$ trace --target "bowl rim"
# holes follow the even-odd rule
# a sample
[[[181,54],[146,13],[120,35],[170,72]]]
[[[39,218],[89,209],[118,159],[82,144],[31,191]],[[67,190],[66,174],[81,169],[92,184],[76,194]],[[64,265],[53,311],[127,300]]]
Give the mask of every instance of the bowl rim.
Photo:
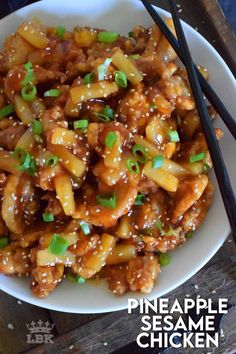
[[[82,314],[97,313],[103,313],[122,310],[127,308],[127,304],[119,304],[119,300],[117,297],[117,305],[106,308],[99,307],[91,311],[87,308],[68,306],[70,305],[54,305],[50,300],[45,302],[31,294],[28,295],[20,294],[18,289],[9,289],[7,285],[3,284],[0,280],[0,289],[8,294],[28,303],[51,310],[64,312],[67,313],[78,313]],[[225,231],[222,240],[212,247],[212,249],[202,261],[197,263],[194,267],[183,276],[178,279],[174,284],[170,284],[158,297],[164,296],[181,285],[189,279],[195,274],[210,260],[223,244],[225,239],[227,238],[230,232],[229,224],[228,227]],[[184,28],[191,32],[192,35],[196,37],[200,42],[203,41],[211,52],[214,57],[219,61],[219,65],[223,67],[231,81],[235,79],[229,68],[223,59],[212,45],[198,32],[183,20]],[[6,21],[11,21],[16,15],[25,13],[23,11],[33,10],[38,7],[40,8],[42,5],[45,10],[46,3],[53,3],[55,0],[40,0],[39,2],[33,3],[13,12],[0,20],[0,25]],[[155,5],[156,10],[163,16],[170,16],[170,13],[156,6]],[[153,292],[143,296],[137,296],[141,298],[148,298],[150,301],[157,297]],[[118,0],[121,2],[126,2],[133,3],[133,0]],[[130,297],[136,297],[136,293],[129,292]],[[235,90],[236,88],[236,80],[235,82]],[[62,0],[57,1],[61,3]],[[49,296],[46,300],[51,298]]]

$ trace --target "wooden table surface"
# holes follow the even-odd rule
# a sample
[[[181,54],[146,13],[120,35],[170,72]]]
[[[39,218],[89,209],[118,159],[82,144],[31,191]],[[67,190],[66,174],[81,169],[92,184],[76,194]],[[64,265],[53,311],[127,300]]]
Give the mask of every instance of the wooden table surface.
[[[138,352],[129,344],[134,341],[139,332],[141,315],[137,313],[128,316],[126,311],[100,315],[75,315],[46,310],[20,301],[0,291],[0,354],[14,354],[23,352],[38,353],[85,353],[104,354],[116,351],[120,353]],[[233,268],[236,264],[236,248],[230,237],[210,262],[188,281],[166,296],[172,301],[177,298],[181,300],[187,295],[194,298],[198,295],[215,300],[227,296],[231,305],[236,305],[236,281],[233,276]],[[215,0],[200,0],[196,1],[178,0],[180,16],[200,32],[218,51],[229,65],[232,71],[236,74],[236,43],[234,35],[228,26]],[[26,324],[39,321],[49,321],[54,326],[52,333],[54,337],[54,344],[40,345],[36,346],[27,342],[28,331]],[[233,329],[227,330],[226,335],[222,332],[220,348],[212,352],[221,354],[230,353],[236,353],[236,324]],[[152,1],[163,8],[167,8],[166,0]],[[185,350],[186,353],[198,354],[208,352],[201,349],[192,351]],[[233,311],[230,319],[231,323],[236,323],[236,311]],[[181,352],[171,349],[164,351],[169,354]]]

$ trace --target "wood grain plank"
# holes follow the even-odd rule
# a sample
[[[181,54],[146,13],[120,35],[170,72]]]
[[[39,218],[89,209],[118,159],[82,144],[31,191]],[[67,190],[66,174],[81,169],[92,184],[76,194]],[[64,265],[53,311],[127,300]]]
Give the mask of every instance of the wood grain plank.
[[[140,333],[141,316],[137,311],[131,315],[127,315],[127,311],[120,311],[120,312],[109,314],[87,324],[81,326],[55,339],[55,343],[50,346],[39,346],[27,353],[35,354],[58,353],[65,354],[69,352],[69,347],[71,353],[87,353],[106,354],[122,347],[135,340],[138,333]],[[220,297],[227,297],[232,305],[236,305],[236,282],[232,271],[233,267],[236,263],[236,257],[235,255],[230,258],[226,258],[222,261],[209,266],[206,266],[188,281],[174,291],[164,296],[169,298],[171,303],[177,298],[181,302],[186,295],[194,299],[198,295],[204,298],[212,298],[215,302]],[[222,343],[222,349],[224,344]]]
[[[236,38],[234,33],[229,26],[220,6],[217,1],[207,0],[198,0],[203,9],[205,10],[211,25],[215,32],[217,36],[221,40],[221,44],[226,60],[235,76],[236,76]]]
[[[135,340],[140,324],[140,315],[136,313],[128,317],[126,310],[111,314],[101,315],[80,315],[66,314],[53,311],[48,312],[43,309],[23,303],[19,306],[16,299],[0,292],[0,354],[15,354],[31,348],[26,342],[26,323],[40,319],[44,321],[53,319],[59,334],[67,333],[55,339],[55,344],[39,347],[30,351],[32,353],[100,353],[104,354],[112,352]],[[235,282],[232,277],[232,264],[236,261],[233,256],[236,252],[235,244],[226,242],[213,258],[198,274],[174,291],[167,295],[172,301],[177,297],[182,300],[186,293],[193,297],[199,294],[207,298],[211,296],[215,298],[227,296],[236,305],[236,293]],[[203,35],[218,51],[228,64],[232,67],[236,54],[235,47],[236,43],[234,37],[217,5],[215,0],[202,0],[192,2],[184,0],[178,0],[180,16]],[[154,0],[153,3],[167,10],[167,0]],[[13,324],[14,330],[8,329],[8,323]],[[224,354],[226,347],[222,346],[220,353]],[[234,332],[231,337],[236,336]]]
[[[229,26],[216,0],[201,0],[192,2],[184,0],[178,0],[179,9],[179,13],[180,17],[188,23],[206,38],[215,48],[224,59],[231,69],[234,74],[236,73],[236,43],[235,36],[233,32]],[[152,0],[152,3],[158,6],[163,8],[168,11],[169,9],[167,0]]]
[[[105,315],[103,314],[79,314],[81,315],[75,314],[70,314],[54,311],[49,311],[55,325],[59,334],[65,333],[66,332],[70,330],[85,324],[95,320]]]
[[[50,314],[46,310],[26,303],[8,295],[0,290],[0,354],[15,354],[32,347],[32,345],[27,343],[27,336],[28,330],[26,325],[32,322],[32,321],[36,322],[40,320],[44,321],[51,321]],[[54,331],[54,335],[58,333]]]

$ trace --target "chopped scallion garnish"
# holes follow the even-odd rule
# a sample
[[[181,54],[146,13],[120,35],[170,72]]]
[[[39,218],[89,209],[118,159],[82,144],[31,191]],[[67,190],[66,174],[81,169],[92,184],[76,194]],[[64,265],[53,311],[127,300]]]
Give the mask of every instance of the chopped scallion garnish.
[[[116,194],[114,193],[110,194],[112,195],[107,196],[101,195],[97,195],[96,198],[97,201],[100,205],[110,209],[112,209],[116,208],[116,202],[117,202],[116,198]]]
[[[112,58],[107,58],[104,63],[98,66],[98,81],[100,81],[104,80],[105,76],[106,76],[108,69],[108,68],[112,61]]]
[[[25,64],[26,71],[27,70],[24,78],[21,82],[21,86],[23,87],[29,84],[33,85],[34,80],[35,82],[35,77],[32,67],[32,63],[30,63]]]
[[[58,97],[61,93],[62,92],[58,89],[51,89],[49,90],[44,93],[44,97]]]
[[[56,29],[56,35],[59,37],[64,37],[65,32],[66,30],[64,26],[58,26]]]
[[[140,170],[139,165],[137,161],[131,159],[127,159],[126,164],[129,171],[134,174],[139,174],[140,172]]]
[[[178,142],[180,141],[178,132],[176,130],[172,130],[168,132],[168,136],[170,140],[170,142]]]
[[[152,168],[155,169],[162,167],[164,163],[164,159],[162,155],[157,155],[153,157],[152,164]]]
[[[167,266],[170,262],[170,258],[169,254],[165,253],[160,253],[158,259],[161,266]]]
[[[89,235],[90,233],[90,231],[89,224],[84,221],[81,221],[80,224],[80,226],[84,234],[85,235]]]
[[[131,30],[128,34],[130,38],[135,38],[135,33],[132,31]]]
[[[126,88],[128,83],[127,84],[127,79],[126,74],[122,71],[117,71],[115,75],[115,81],[117,85],[123,88]]]
[[[85,75],[83,79],[83,82],[85,85],[90,84],[92,83],[94,78],[94,74],[93,73],[89,73]]]
[[[9,238],[7,237],[3,237],[1,238],[0,239],[0,249],[4,249],[9,243]]]
[[[150,109],[153,111],[158,108],[157,107],[155,104],[151,103],[150,105]]]
[[[52,155],[46,159],[46,165],[50,167],[54,167],[58,162],[59,159],[58,156],[54,155]]]
[[[203,168],[204,173],[205,172],[210,172],[208,171],[212,168],[206,163],[204,163]]]
[[[24,100],[27,101],[31,101],[35,99],[33,98],[35,98],[37,94],[37,90],[36,86],[31,84],[28,84],[21,89],[21,94]]]
[[[144,195],[140,193],[139,193],[136,198],[135,200],[135,204],[136,206],[140,206],[144,205],[144,201],[145,195]]]
[[[42,214],[44,222],[50,222],[54,221],[54,215],[52,213],[48,212]]]
[[[32,62],[28,61],[30,62],[27,62],[24,66],[27,71],[31,69],[32,69]]]
[[[100,112],[94,112],[93,114],[95,115],[104,122],[108,122],[112,119],[114,118],[114,111],[111,107],[107,106]]]
[[[80,285],[82,285],[84,282],[85,284],[85,281],[87,280],[82,277],[77,275],[75,279],[75,282]]]
[[[117,32],[107,31],[101,31],[103,32],[99,32],[97,36],[97,40],[100,42],[107,43],[112,43],[116,41],[118,39],[119,35]]]
[[[8,116],[12,113],[14,112],[14,105],[12,104],[10,104],[0,109],[0,118],[4,118]]]
[[[17,159],[18,159],[20,164],[16,168],[21,171],[26,173],[32,176],[35,174],[36,170],[36,165],[35,161],[31,155],[25,150],[20,148],[16,148],[13,154],[13,156]]]
[[[143,164],[147,162],[148,160],[148,149],[143,146],[139,144],[135,144],[132,148],[133,155],[134,155],[139,162]]]
[[[185,235],[185,239],[186,237],[188,239],[193,237],[194,233],[193,232],[189,232]]]
[[[83,132],[86,128],[87,129],[89,123],[88,119],[83,119],[75,121],[74,120],[73,127],[74,125],[74,130],[79,129],[81,129]]]
[[[56,255],[61,256],[65,255],[66,252],[69,245],[69,242],[63,238],[58,234],[53,234],[51,240],[51,241],[48,248],[49,252]]]
[[[115,132],[111,131],[106,135],[105,140],[105,146],[111,148],[114,146],[117,140],[117,134]]]
[[[129,59],[131,59],[136,60],[140,58],[140,54],[131,54],[133,55],[129,55]]]
[[[36,120],[33,120],[31,124],[33,133],[37,135],[38,135],[42,134],[43,130],[43,128],[42,123],[38,120],[34,119]]]
[[[205,152],[201,152],[201,153],[195,155],[191,155],[189,159],[189,163],[193,163],[198,162],[204,160],[205,156],[206,158],[206,154]]]

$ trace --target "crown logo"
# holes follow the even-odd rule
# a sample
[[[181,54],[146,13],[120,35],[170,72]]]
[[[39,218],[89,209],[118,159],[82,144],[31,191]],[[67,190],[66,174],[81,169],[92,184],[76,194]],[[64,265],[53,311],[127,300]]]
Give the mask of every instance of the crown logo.
[[[30,324],[26,324],[27,327],[30,333],[41,333],[50,334],[54,326],[54,324],[50,324],[50,321],[44,322],[41,320],[40,320],[36,322],[32,321]]]

